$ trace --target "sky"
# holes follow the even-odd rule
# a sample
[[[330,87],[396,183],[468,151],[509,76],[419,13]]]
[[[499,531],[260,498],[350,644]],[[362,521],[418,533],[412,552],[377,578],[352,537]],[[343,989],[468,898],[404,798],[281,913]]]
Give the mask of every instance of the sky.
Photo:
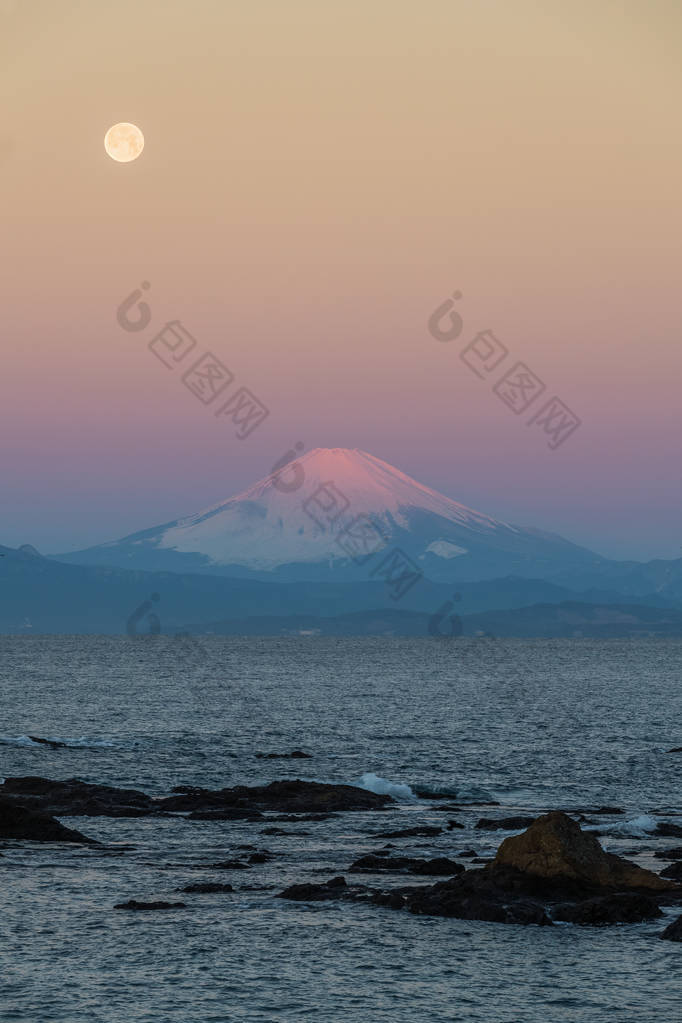
[[[264,475],[293,446],[362,448],[459,501],[509,522],[551,530],[615,558],[679,557],[682,549],[681,369],[682,157],[682,8],[675,2],[516,0],[344,0],[344,4],[310,0],[0,0],[0,206],[3,224],[0,544],[31,543],[46,554],[72,550],[174,519],[239,492]],[[227,390],[206,404],[182,381],[184,370],[209,351],[231,374]],[[133,163],[117,164],[103,150],[104,133],[120,120],[140,125],[146,149]],[[242,386],[269,410],[266,418],[241,440],[231,416],[214,414]],[[197,342],[185,361],[166,366],[148,345],[174,320]],[[581,421],[555,449],[538,413],[556,397]],[[122,328],[116,310],[145,281],[150,323],[140,331]],[[461,294],[439,320],[429,319],[455,293]],[[514,387],[518,362],[532,389]],[[454,323],[450,340],[433,336]]]

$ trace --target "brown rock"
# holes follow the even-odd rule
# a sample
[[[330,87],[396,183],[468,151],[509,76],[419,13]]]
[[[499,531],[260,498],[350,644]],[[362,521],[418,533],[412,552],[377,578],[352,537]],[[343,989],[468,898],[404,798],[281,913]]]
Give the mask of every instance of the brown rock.
[[[563,812],[553,811],[536,819],[523,834],[505,839],[498,850],[492,869],[507,867],[546,881],[590,886],[596,889],[663,891],[677,888],[675,884],[616,855],[604,851],[594,835],[581,830],[578,824]]]

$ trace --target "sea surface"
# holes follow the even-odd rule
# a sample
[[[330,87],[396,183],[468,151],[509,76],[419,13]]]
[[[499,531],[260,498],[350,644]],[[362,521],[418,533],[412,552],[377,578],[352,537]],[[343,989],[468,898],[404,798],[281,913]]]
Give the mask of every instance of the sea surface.
[[[378,831],[456,819],[466,826],[431,839],[395,839],[396,852],[427,856],[473,849],[490,856],[508,833],[474,830],[479,816],[615,805],[626,813],[597,821],[603,845],[660,870],[652,850],[682,842],[653,836],[657,820],[682,815],[682,755],[666,752],[682,745],[682,641],[635,641],[354,638],[234,638],[0,637],[0,777],[35,775],[132,787],[162,796],[179,784],[219,787],[296,777],[362,785],[395,795],[396,805],[385,813],[344,813],[325,821],[281,823],[288,835],[261,835],[265,822],[66,818],[62,821],[107,844],[103,849],[7,842],[0,844],[0,1020],[5,1023],[217,1023],[225,1021],[278,1021],[560,1023],[656,1023],[682,1018],[682,945],[657,940],[667,920],[604,928],[518,926],[423,917],[363,904],[289,902],[274,897],[288,884],[345,874],[354,859],[385,844]],[[212,869],[209,864],[240,854],[240,844],[278,853],[271,862],[238,872]],[[188,908],[147,914],[112,910],[128,899],[185,901]],[[234,894],[178,895],[177,888],[197,880],[233,883]],[[298,750],[311,754],[310,760],[262,759],[257,754]],[[423,794],[445,795],[463,811],[446,813]],[[378,885],[414,883],[414,878],[359,878]],[[66,743],[57,750],[31,741],[30,734]]]

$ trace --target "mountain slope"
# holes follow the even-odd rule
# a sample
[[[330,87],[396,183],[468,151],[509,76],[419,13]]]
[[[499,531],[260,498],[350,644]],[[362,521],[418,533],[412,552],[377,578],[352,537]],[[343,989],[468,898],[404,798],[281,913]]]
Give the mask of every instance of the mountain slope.
[[[608,563],[606,559],[550,533],[513,526],[473,510],[421,484],[389,464],[362,451],[343,449],[315,449],[255,484],[242,493],[191,516],[138,532],[115,542],[60,556],[60,561],[144,569],[288,579],[358,578],[379,563],[378,550],[400,547],[426,576],[436,581],[490,579],[511,574],[527,578],[548,578],[561,572],[580,571],[587,574]],[[364,527],[366,539],[359,545],[356,533]]]

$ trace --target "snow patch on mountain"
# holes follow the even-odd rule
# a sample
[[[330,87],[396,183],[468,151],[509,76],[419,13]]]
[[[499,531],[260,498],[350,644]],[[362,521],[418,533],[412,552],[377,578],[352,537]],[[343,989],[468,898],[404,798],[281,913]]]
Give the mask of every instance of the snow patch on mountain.
[[[467,549],[459,546],[447,540],[438,540],[429,544],[425,549],[425,553],[432,553],[437,556],[448,560],[468,553]]]

